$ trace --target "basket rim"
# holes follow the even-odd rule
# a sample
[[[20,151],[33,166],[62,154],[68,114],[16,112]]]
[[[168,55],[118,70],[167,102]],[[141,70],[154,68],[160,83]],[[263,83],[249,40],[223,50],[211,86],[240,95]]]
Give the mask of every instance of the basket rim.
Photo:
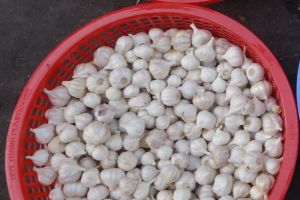
[[[5,166],[7,185],[11,200],[24,199],[22,187],[19,178],[20,166],[18,163],[18,154],[20,150],[20,142],[18,139],[18,134],[22,133],[22,126],[24,122],[25,116],[30,106],[30,100],[33,96],[34,92],[49,69],[56,61],[62,57],[63,53],[70,49],[73,45],[82,40],[85,36],[94,32],[100,27],[111,24],[121,19],[145,14],[174,13],[184,14],[206,19],[219,24],[222,22],[222,26],[241,36],[244,40],[251,41],[253,49],[263,53],[265,58],[268,60],[269,65],[278,69],[269,72],[276,83],[281,99],[283,103],[285,120],[286,132],[291,134],[286,134],[286,143],[284,153],[284,159],[288,162],[283,162],[286,172],[280,178],[280,186],[276,187],[276,199],[284,199],[292,178],[297,160],[298,146],[298,121],[295,100],[291,88],[284,72],[276,58],[261,40],[245,27],[236,21],[216,11],[210,9],[189,4],[175,3],[152,3],[150,4],[143,4],[128,7],[108,13],[95,19],[78,29],[61,42],[43,59],[29,79],[22,91],[13,113],[9,127],[7,136],[5,152]]]
[[[158,2],[173,3],[181,3],[190,4],[201,5],[205,5],[217,3],[222,1],[224,0],[150,0],[153,2]]]

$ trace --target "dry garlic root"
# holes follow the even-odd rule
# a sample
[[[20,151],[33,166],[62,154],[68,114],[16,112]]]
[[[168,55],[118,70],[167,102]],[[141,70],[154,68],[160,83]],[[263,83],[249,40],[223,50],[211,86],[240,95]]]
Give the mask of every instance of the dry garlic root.
[[[73,79],[51,90],[44,90],[53,106],[44,113],[49,122],[31,130],[35,135],[37,142],[48,145],[45,149],[36,151],[33,155],[25,157],[32,160],[35,165],[33,169],[37,174],[39,182],[44,185],[57,184],[48,197],[53,200],[72,199],[119,199],[123,200],[136,199],[178,200],[215,199],[225,200],[249,198],[257,200],[266,198],[275,181],[274,177],[279,171],[283,149],[281,132],[283,128],[283,121],[279,115],[280,108],[272,96],[272,85],[264,79],[264,68],[247,57],[239,47],[233,45],[223,38],[216,38],[207,30],[199,29],[192,23],[191,30],[179,30],[174,28],[166,31],[156,28],[151,29],[148,34],[143,32],[132,35],[119,37],[114,48],[108,47],[99,47],[94,54],[94,60],[90,63],[79,64],[74,70]]]

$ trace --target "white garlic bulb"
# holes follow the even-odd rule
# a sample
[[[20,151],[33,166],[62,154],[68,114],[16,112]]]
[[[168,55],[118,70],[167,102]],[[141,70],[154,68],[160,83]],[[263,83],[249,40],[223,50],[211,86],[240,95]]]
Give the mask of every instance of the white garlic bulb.
[[[151,28],[148,33],[148,34],[152,41],[156,41],[159,37],[163,36],[164,34],[163,30],[159,28]]]
[[[77,115],[74,117],[75,123],[76,128],[80,130],[83,130],[91,121],[92,123],[93,118],[91,114],[87,113],[84,113]]]
[[[183,139],[176,141],[175,146],[175,148],[176,152],[181,153],[189,154],[190,152],[190,141],[188,140]]]
[[[56,186],[55,184],[55,188],[52,189],[49,193],[49,199],[54,200],[64,200],[66,198],[63,191],[61,186],[57,184]]]
[[[132,98],[138,95],[139,93],[139,89],[140,91],[139,87],[136,86],[132,84],[129,85],[123,89],[123,97],[128,98]]]
[[[198,66],[200,66],[200,62],[196,57],[194,53],[194,49],[192,48],[190,49],[188,49],[187,54],[183,57],[181,61],[181,65],[184,69],[189,70],[197,69]]]
[[[111,69],[126,68],[127,66],[127,62],[125,58],[122,54],[118,53],[113,53],[110,57],[108,63],[104,68],[105,69]]]
[[[174,110],[175,114],[179,117],[185,122],[194,122],[196,119],[197,112],[197,108],[192,104],[186,103],[178,103],[178,104],[174,106]]]
[[[213,186],[213,190],[216,195],[221,196],[229,195],[231,192],[233,184],[233,177],[231,175],[227,174],[218,174],[215,178]]]
[[[205,110],[203,111],[198,112],[197,117],[197,121],[196,123],[198,127],[207,129],[211,129],[215,126],[216,122],[216,117],[210,112]]]
[[[156,198],[158,200],[173,200],[173,192],[169,190],[162,190],[158,192]]]
[[[183,97],[183,98],[187,99],[191,99],[195,96],[197,92],[197,88],[199,87],[197,83],[195,81],[191,80],[188,80],[184,82],[181,87],[177,88],[180,90],[181,94]]]
[[[266,140],[264,144],[265,152],[268,155],[272,157],[280,157],[282,155],[283,149],[283,145],[281,141],[283,139],[279,138],[271,138],[267,140]]]
[[[118,38],[115,45],[115,51],[118,53],[123,54],[132,49],[134,44],[132,38],[128,36],[122,36]]]
[[[33,167],[33,172],[34,170],[37,174],[38,181],[43,185],[48,186],[52,184],[55,180],[57,177],[57,172],[56,172],[50,167],[45,167],[41,168]]]
[[[99,186],[91,187],[89,189],[87,195],[87,199],[90,200],[102,200],[109,196],[109,191],[107,187],[103,185],[97,185]]]
[[[256,63],[252,63],[254,64],[250,64],[246,71],[246,74],[248,79],[251,83],[255,83],[260,81],[263,80],[265,72],[263,67],[260,64]]]
[[[83,97],[86,92],[86,86],[85,79],[81,78],[76,78],[69,81],[63,81],[62,84],[64,86],[67,88],[70,95],[76,98],[80,98]]]
[[[71,102],[65,107],[64,111],[64,115],[65,119],[68,123],[74,123],[75,121],[75,116],[80,114],[86,111],[86,108],[84,104],[80,101],[73,101],[75,102]]]
[[[190,80],[194,81],[199,84],[203,83],[202,82],[202,78],[205,80],[209,80],[214,76],[214,72],[210,73],[209,71],[205,70],[203,71],[209,72],[210,77],[208,77],[204,78],[204,76],[202,77],[201,76],[201,69],[195,69],[193,70],[189,70],[183,80],[184,82]],[[201,66],[200,68],[202,68]]]
[[[44,149],[40,149],[36,151],[35,151],[33,155],[31,156],[26,156],[26,159],[28,159],[32,160],[35,165],[37,166],[41,166],[45,165],[48,161],[50,156],[48,151]]]
[[[152,45],[155,49],[157,51],[161,53],[165,53],[169,51],[171,48],[171,38],[167,36],[159,36],[161,37],[157,37],[153,42],[153,45]]]
[[[91,154],[92,158],[98,161],[102,161],[106,159],[109,153],[108,148],[106,146],[102,145],[97,145],[99,146],[95,146],[92,151]]]
[[[110,47],[104,46],[99,48],[94,52],[94,56],[93,63],[99,68],[101,68],[107,65],[110,57],[114,52],[114,50]]]
[[[234,86],[240,87],[240,88],[244,87],[248,84],[248,80],[246,76],[244,71],[243,70],[239,68],[236,68],[232,71],[231,76],[230,84]]]
[[[145,69],[148,69],[149,64],[148,63],[146,60],[140,59],[138,59],[134,61],[132,66],[133,70],[137,71]]]
[[[132,77],[132,73],[130,69],[126,68],[117,68],[119,69],[115,69],[110,73],[109,77],[109,81],[112,86],[117,88],[121,89],[127,86],[131,81]]]
[[[173,106],[177,104],[180,100],[181,95],[179,91],[179,90],[174,87],[169,86],[165,88],[161,91],[161,101],[162,101],[164,105],[169,106]]]
[[[225,131],[221,130],[218,128],[215,133],[215,134],[212,139],[212,143],[216,145],[224,145],[228,143],[230,141],[231,137],[229,133]]]
[[[137,164],[138,161],[136,156],[131,152],[129,151],[124,151],[126,152],[122,152],[119,156],[117,162],[118,167],[121,169],[125,171],[129,171],[135,168]]]
[[[283,130],[282,125],[283,123],[281,117],[279,115],[271,113],[267,113],[262,116],[262,125],[264,133],[268,134],[272,136],[276,134],[278,132]]]
[[[84,97],[83,96],[82,101],[86,107],[93,108],[94,108],[101,103],[101,97],[98,95],[92,92],[88,92],[90,93],[86,93]]]
[[[245,166],[240,166],[242,167],[238,167],[234,173],[234,177],[245,183],[250,183],[254,181],[257,175],[258,174],[254,171],[249,169]]]
[[[56,127],[56,131],[58,135],[60,141],[64,143],[68,143],[74,141],[78,139],[78,132],[75,126],[64,122],[59,124]]]
[[[134,54],[139,58],[143,59],[144,60],[148,60],[152,57],[154,53],[154,50],[150,45],[144,44],[136,46],[135,46],[133,50]]]
[[[141,119],[135,119],[133,120],[128,122],[128,124],[126,124],[124,128],[129,136],[131,137],[138,138],[142,136],[145,130],[145,122]]]
[[[81,180],[80,180],[83,186],[87,187],[91,187],[96,186],[96,185],[101,183],[100,178],[100,174],[98,170],[99,169],[93,168],[87,170],[82,173]]]
[[[65,106],[69,101],[71,97],[66,87],[62,86],[58,86],[51,90],[46,89],[46,88],[43,90],[45,94],[47,94],[50,101],[52,105],[59,107]]]
[[[183,169],[187,168],[189,160],[189,158],[188,154],[182,153],[174,153],[171,157],[171,163],[177,166],[178,168]]]
[[[193,29],[192,40],[192,45],[197,48],[198,47],[208,42],[212,36],[211,32],[207,30],[203,29],[199,29],[194,25],[196,24],[192,24],[189,26]]]
[[[33,129],[31,127],[30,131],[34,133],[36,141],[42,144],[45,144],[49,142],[53,138],[54,134],[54,125],[48,124],[43,124],[38,127]]]
[[[86,86],[89,91],[99,95],[100,94],[104,94],[106,90],[110,87],[110,84],[107,77],[106,77],[104,73],[101,73],[101,71],[97,72],[99,73],[93,74],[87,77],[86,82]]]
[[[75,162],[65,162],[59,167],[58,176],[58,180],[61,184],[72,183],[76,182],[81,176],[82,173],[85,169],[81,167]]]
[[[190,199],[192,194],[190,190],[185,188],[180,188],[182,189],[176,189],[173,194],[173,200],[179,200],[186,199]]]
[[[212,83],[211,86],[211,90],[217,93],[221,93],[225,92],[227,86],[227,82],[223,80],[219,75]]]
[[[79,160],[79,165],[84,168],[88,170],[89,169],[95,168],[97,164],[95,160],[90,157],[84,157]]]
[[[231,65],[234,67],[238,67],[242,65],[244,60],[243,53],[239,47],[233,45],[231,46],[230,46],[222,57]]]
[[[56,125],[60,123],[65,121],[64,116],[64,112],[62,108],[56,107],[52,107],[46,111],[45,114],[46,119],[47,117],[48,123],[49,124],[51,124]]]
[[[146,152],[142,155],[141,160],[141,164],[146,166],[149,165],[156,165],[155,159],[153,154],[150,152]]]
[[[184,123],[182,121],[178,121],[173,124],[172,124],[168,127],[167,132],[166,130],[169,139],[172,140],[178,140],[184,137],[183,130]]]
[[[216,70],[218,74],[222,79],[226,80],[230,79],[233,68],[229,63],[225,62],[221,63],[216,67]]]
[[[125,55],[124,55],[128,63],[134,63],[134,61],[136,61],[138,59],[135,55],[133,51],[134,50],[130,50],[126,52]]]
[[[164,52],[163,58],[168,61],[173,63],[173,65],[177,65],[176,66],[181,64],[181,61],[184,56],[184,53],[183,52],[179,52],[172,49],[171,50],[165,53]],[[180,70],[181,72],[183,71],[181,70]]]
[[[74,183],[66,183],[63,188],[64,194],[68,197],[82,197],[87,193],[88,189],[88,188],[82,185],[81,182],[76,182]]]
[[[266,192],[267,193],[272,187],[275,181],[274,177],[271,175],[266,173],[262,173],[258,175],[255,180],[255,185],[264,192]]]
[[[160,116],[156,118],[156,120],[155,125],[157,129],[164,130],[168,128],[171,123],[171,117],[169,116]]]
[[[155,59],[151,59],[149,63],[149,71],[155,79],[162,80],[160,79],[165,79],[168,75],[170,71],[172,64],[172,62],[157,58],[153,58]]]
[[[159,159],[163,160],[167,160],[171,158],[173,151],[172,147],[169,145],[165,145],[161,147],[156,150],[156,154]]]
[[[151,182],[140,182],[136,187],[136,188],[133,194],[133,197],[137,199],[144,199],[148,196],[150,189]]]
[[[233,186],[232,193],[233,191],[233,196],[235,199],[238,198],[243,198],[247,197],[250,193],[250,188],[251,188],[249,184],[241,182],[242,181],[236,181]]]
[[[270,83],[268,81],[264,80],[262,81],[260,81],[256,83],[251,86],[250,91],[253,96],[255,96],[261,100],[267,100],[270,96],[272,92],[272,87]]]
[[[206,163],[203,163],[200,167],[199,166],[195,172],[195,179],[197,183],[201,185],[205,185],[212,184],[214,180],[217,173],[216,170],[211,167]]]
[[[68,157],[73,158],[77,158],[85,154],[86,154],[85,148],[85,144],[81,142],[77,141],[73,141],[69,143],[65,146],[65,152]]]
[[[140,32],[138,33],[133,35],[131,34],[128,35],[133,38],[134,44],[134,46],[145,44],[150,44],[150,37],[144,32]]]
[[[208,153],[207,150],[207,144],[204,139],[200,138],[195,139],[191,140],[190,145],[190,151],[192,155],[196,156],[200,156],[204,155]]]
[[[128,111],[129,107],[128,103],[127,102],[124,98],[119,98],[121,99],[110,101],[108,102],[109,106],[111,106],[114,112],[114,114],[115,118],[119,118],[122,114]]]
[[[108,169],[114,167],[116,164],[118,155],[117,153],[113,151],[109,151],[107,157],[103,160],[101,161],[101,165],[102,169]]]
[[[60,141],[58,136],[54,136],[56,137],[53,137],[51,141],[47,144],[47,149],[52,153],[61,153],[65,151],[65,144],[61,142]]]
[[[225,118],[224,123],[225,127],[226,127],[231,130],[238,130],[241,125],[244,125],[244,116],[239,114],[232,114],[234,115],[230,115],[226,117]]]
[[[110,123],[113,119],[115,114],[112,107],[106,104],[102,104],[97,106],[94,108],[94,115],[96,120],[99,121],[103,123]]]
[[[122,147],[122,141],[123,141],[121,136],[120,133],[114,133],[116,134],[112,134],[112,135],[105,144],[109,149],[115,151],[119,151]]]
[[[111,133],[108,127],[104,124],[100,122],[96,121],[92,122],[88,125],[88,126],[84,128],[83,133],[83,139],[86,143],[93,144],[97,145],[105,142],[111,137]]]
[[[199,127],[194,123],[185,123],[183,128],[183,132],[186,137],[191,140],[194,139],[199,138],[202,132],[202,129]]]
[[[245,131],[253,132],[257,132],[261,129],[262,125],[262,122],[260,118],[256,117],[254,117],[248,116],[245,120],[244,125],[243,127]]]
[[[175,50],[179,52],[183,52],[190,48],[191,44],[191,36],[188,32],[184,30],[179,30],[173,38],[172,36],[172,45],[174,49]]]
[[[157,176],[159,172],[154,166],[149,166],[149,165],[147,166],[143,166],[141,170],[141,174],[143,181],[150,181],[154,180],[156,176]]]
[[[212,167],[219,169],[218,168],[224,167],[227,163],[228,165],[228,160],[230,156],[230,152],[228,148],[226,146],[216,145],[212,151],[210,153],[209,158],[210,156],[209,163]]]
[[[268,158],[265,162],[264,166],[266,171],[271,174],[274,175],[276,175],[279,171],[281,164],[283,158],[275,159],[277,158]]]
[[[232,144],[240,146],[246,145],[250,140],[251,135],[250,134],[250,133],[244,130],[240,130],[236,132],[234,136],[232,141],[229,143]]]
[[[257,152],[247,152],[244,157],[243,159],[244,165],[245,166],[249,169],[253,171],[260,172],[258,171],[262,170],[264,165],[263,156],[261,153]]]
[[[226,98],[224,98],[228,101],[230,101],[232,97],[239,96],[237,95],[242,95],[242,91],[241,90],[238,86],[230,85],[226,88]]]
[[[214,68],[206,67],[201,67],[201,72],[200,77],[202,81],[206,83],[210,83],[214,81],[217,76],[217,72]]]
[[[168,79],[167,80],[168,86],[170,86],[179,87],[182,83],[182,81],[180,77],[176,75],[170,75]]]
[[[198,92],[193,98],[193,105],[194,105],[200,110],[207,110],[214,104],[215,100],[215,95],[214,93],[209,91],[204,91],[206,92]]]
[[[197,58],[201,61],[207,62],[211,62],[215,59],[216,55],[215,51],[213,47],[214,42],[214,38],[212,37],[207,43],[200,46],[196,49],[195,54]]]
[[[121,98],[122,94],[121,90],[117,88],[113,87],[108,88],[105,92],[105,95],[108,100],[117,100]]]
[[[146,88],[147,90],[149,89],[149,85],[151,80],[151,76],[148,70],[141,69],[143,70],[140,70],[136,72],[132,75],[132,84],[134,84],[134,85],[139,87],[140,88]]]
[[[125,172],[118,168],[111,168],[109,169],[103,169],[100,174],[100,177],[102,184],[106,185],[109,189],[111,191],[118,185],[120,180],[125,177]]]
[[[137,179],[129,177],[125,177],[121,179],[119,183],[119,187],[125,194],[129,195],[133,194],[139,182]]]

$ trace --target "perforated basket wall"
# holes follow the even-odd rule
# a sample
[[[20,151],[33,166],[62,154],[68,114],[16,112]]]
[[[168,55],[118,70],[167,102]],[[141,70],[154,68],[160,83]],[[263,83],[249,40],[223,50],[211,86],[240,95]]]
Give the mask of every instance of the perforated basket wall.
[[[74,33],[65,40],[44,59],[32,76],[25,87],[21,95],[13,115],[8,133],[6,152],[6,174],[9,191],[12,200],[18,200],[22,199],[31,200],[38,200],[47,199],[48,193],[53,186],[45,187],[38,183],[36,173],[32,171],[33,165],[31,161],[24,159],[26,155],[31,155],[35,150],[44,147],[36,142],[33,134],[28,130],[46,122],[44,115],[46,110],[50,105],[46,95],[42,92],[43,88],[53,88],[61,83],[61,81],[70,79],[74,67],[79,63],[91,61],[92,57],[93,51],[100,46],[105,45],[113,46],[117,37],[130,33],[136,33],[142,31],[146,31],[153,27],[158,27],[165,30],[174,27],[183,29],[187,29],[191,23],[195,23],[197,27],[208,29],[217,37],[222,37],[226,38],[231,42],[242,47],[246,46],[248,56],[265,67],[267,79],[274,85],[274,94],[283,109],[282,115],[285,123],[284,130],[285,141],[284,142],[284,157],[282,167],[270,196],[271,200],[283,199],[291,179],[295,165],[297,155],[298,141],[298,123],[295,104],[293,95],[286,78],[279,64],[272,54],[258,38],[241,25],[227,17],[217,12],[211,10],[190,5],[158,3],[156,4],[147,4],[131,7],[117,11],[105,16],[98,18]]]

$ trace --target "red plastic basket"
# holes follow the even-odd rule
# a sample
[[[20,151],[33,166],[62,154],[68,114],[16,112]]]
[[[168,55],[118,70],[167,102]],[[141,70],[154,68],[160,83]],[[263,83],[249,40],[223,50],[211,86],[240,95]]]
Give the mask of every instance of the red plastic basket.
[[[282,116],[284,120],[284,152],[282,166],[270,195],[270,200],[283,200],[286,193],[292,177],[297,157],[298,147],[298,123],[295,104],[293,95],[287,79],[280,65],[276,59],[264,44],[252,33],[243,26],[231,19],[215,11],[209,9],[186,4],[166,3],[153,3],[135,6],[116,11],[94,20],[74,33],[66,39],[51,52],[40,64],[26,85],[21,95],[13,114],[8,132],[5,163],[7,183],[11,199],[16,200],[26,199],[35,200],[47,199],[48,192],[52,188],[43,186],[37,180],[36,173],[31,170],[33,166],[31,161],[24,159],[25,155],[29,155],[42,146],[35,141],[34,135],[28,130],[46,121],[44,117],[44,112],[50,105],[46,95],[42,92],[43,88],[52,88],[58,85],[64,80],[70,79],[74,66],[79,63],[84,62],[91,61],[93,52],[98,46],[105,45],[113,46],[116,39],[122,35],[130,33],[136,33],[142,31],[146,31],[153,27],[159,27],[165,29],[174,27],[187,29],[192,22],[198,26],[212,31],[214,35],[226,38],[231,42],[237,45],[247,47],[248,56],[265,67],[267,79],[274,85],[274,94],[282,108]]]
[[[173,3],[184,3],[188,4],[203,5],[211,4],[216,3],[224,0],[150,0],[153,2],[158,2]]]

